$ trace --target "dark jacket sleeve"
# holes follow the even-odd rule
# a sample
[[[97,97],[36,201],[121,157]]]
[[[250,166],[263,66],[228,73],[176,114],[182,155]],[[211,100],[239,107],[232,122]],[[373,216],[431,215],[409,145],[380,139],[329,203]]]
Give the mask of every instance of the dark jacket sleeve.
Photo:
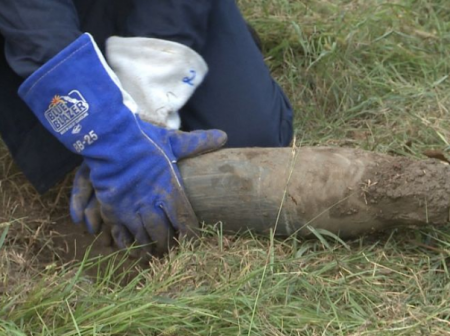
[[[151,37],[174,41],[185,45],[199,52],[201,51],[206,41],[211,12],[215,2],[220,0],[131,0],[132,6],[126,25],[126,30],[125,35],[130,36]]]
[[[7,61],[14,72],[24,78],[28,77],[32,73],[51,58],[77,38],[81,33],[79,29],[79,20],[72,0],[0,0],[0,34],[5,38],[5,54]]]

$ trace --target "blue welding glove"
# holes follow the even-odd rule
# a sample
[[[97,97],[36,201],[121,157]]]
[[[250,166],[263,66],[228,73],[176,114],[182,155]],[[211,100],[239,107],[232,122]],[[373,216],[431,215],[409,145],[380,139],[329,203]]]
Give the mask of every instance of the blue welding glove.
[[[207,66],[202,57],[190,48],[181,44],[160,39],[135,37],[127,38],[113,36],[106,40],[106,57],[109,65],[117,76],[124,90],[131,95],[138,106],[140,118],[150,123],[169,129],[178,129],[180,125],[179,109],[187,102],[197,88],[202,82],[207,70]],[[78,170],[73,183],[72,194],[70,201],[70,211],[73,222],[77,224],[84,224],[90,233],[96,234],[102,231],[103,220],[99,203],[89,177],[90,171],[88,166],[84,162]],[[191,76],[180,79],[180,75],[186,68],[190,69]]]
[[[83,156],[86,164],[90,170],[90,179],[100,206],[103,218],[112,228],[112,234],[119,247],[126,247],[135,241],[140,245],[150,246],[149,253],[160,255],[168,250],[176,233],[184,237],[194,237],[198,223],[194,212],[184,192],[176,163],[180,158],[219,148],[226,142],[226,133],[216,130],[186,133],[165,129],[140,121],[138,107],[129,94],[123,90],[118,79],[109,67],[89,34],[84,34],[28,78],[19,89],[19,94],[46,128],[69,149]],[[180,80],[184,79],[186,74],[180,74]],[[187,74],[192,69],[186,69]]]

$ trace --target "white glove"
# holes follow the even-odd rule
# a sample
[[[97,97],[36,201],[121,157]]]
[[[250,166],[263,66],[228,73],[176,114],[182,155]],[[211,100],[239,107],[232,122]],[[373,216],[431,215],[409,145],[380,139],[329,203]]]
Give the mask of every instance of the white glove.
[[[109,64],[118,77],[123,87],[136,102],[139,107],[140,117],[145,121],[171,129],[180,129],[180,118],[178,112],[186,103],[203,80],[208,70],[207,65],[201,56],[188,47],[178,43],[158,39],[135,37],[131,38],[111,37],[106,41],[106,57]]]

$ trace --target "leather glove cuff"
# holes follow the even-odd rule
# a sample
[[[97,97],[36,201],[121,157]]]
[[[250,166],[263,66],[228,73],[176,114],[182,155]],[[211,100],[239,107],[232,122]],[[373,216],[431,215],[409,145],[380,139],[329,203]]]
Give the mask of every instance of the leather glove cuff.
[[[140,116],[143,120],[171,129],[180,129],[180,122],[178,112],[189,99],[203,80],[208,70],[207,65],[201,56],[193,50],[181,44],[159,39],[135,37],[131,38],[111,37],[106,41],[106,57],[110,66],[118,76],[123,87],[133,98],[139,107]]]

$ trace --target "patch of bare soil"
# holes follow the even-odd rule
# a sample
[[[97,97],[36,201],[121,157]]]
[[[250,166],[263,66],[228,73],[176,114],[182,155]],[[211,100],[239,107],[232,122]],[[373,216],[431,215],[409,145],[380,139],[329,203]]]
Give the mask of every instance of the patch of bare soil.
[[[13,236],[16,243],[20,242],[27,243],[27,248],[34,247],[35,251],[40,251],[44,260],[53,261],[57,258],[64,262],[69,262],[75,259],[81,260],[84,256],[86,249],[92,245],[91,256],[105,255],[114,252],[109,237],[103,236],[96,237],[88,233],[84,227],[73,224],[70,218],[68,205],[70,188],[61,185],[57,187],[47,195],[41,196],[35,192],[25,179],[20,176],[15,178],[15,184],[22,185],[22,190],[26,190],[26,193],[10,186],[8,182],[2,184],[0,194],[4,205],[0,211],[0,223],[10,223],[10,230],[7,236]],[[33,246],[40,240],[45,240],[40,242],[48,245],[49,249],[42,249],[42,246]],[[28,229],[24,233],[24,225]],[[48,251],[53,255],[45,255]]]
[[[58,267],[82,260],[85,256],[86,250],[90,248],[89,257],[105,256],[113,252],[108,235],[101,235],[97,238],[87,232],[84,227],[75,225],[71,221],[68,206],[72,177],[71,176],[44,196],[39,195],[15,166],[6,150],[0,147],[0,236],[7,227],[8,231],[4,244],[0,249],[0,294],[19,284],[24,284],[37,274],[50,268]]]

